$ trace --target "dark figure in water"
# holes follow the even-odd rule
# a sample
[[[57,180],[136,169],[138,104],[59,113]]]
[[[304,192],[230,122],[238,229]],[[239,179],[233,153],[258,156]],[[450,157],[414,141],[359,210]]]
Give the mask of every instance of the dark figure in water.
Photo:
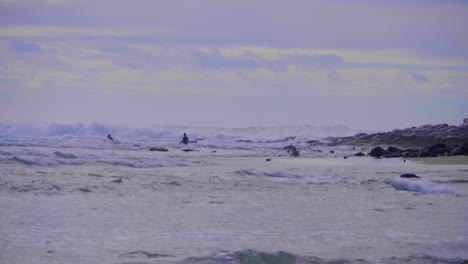
[[[112,141],[113,141],[113,139],[111,135],[109,133],[107,138]]]
[[[189,142],[189,140],[186,134],[187,133],[184,133],[182,141],[179,143],[188,144]]]

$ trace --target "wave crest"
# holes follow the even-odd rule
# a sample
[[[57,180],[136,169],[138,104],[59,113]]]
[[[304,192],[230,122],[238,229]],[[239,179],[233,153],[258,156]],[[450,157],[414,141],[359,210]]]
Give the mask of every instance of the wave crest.
[[[386,180],[385,182],[393,187],[397,190],[407,191],[428,194],[455,194],[455,192],[450,188],[448,186],[436,184],[432,182],[428,181],[415,181],[403,179],[396,180]]]

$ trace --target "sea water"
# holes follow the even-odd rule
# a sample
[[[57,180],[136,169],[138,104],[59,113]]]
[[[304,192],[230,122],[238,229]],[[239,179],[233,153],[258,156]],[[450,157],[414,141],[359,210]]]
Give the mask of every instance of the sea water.
[[[468,257],[468,164],[462,159],[461,165],[430,165],[398,159],[384,159],[345,157],[362,149],[310,147],[304,137],[262,129],[263,135],[257,128],[254,135],[239,129],[240,138],[231,138],[234,130],[224,130],[224,138],[210,130],[199,132],[201,140],[194,144],[180,145],[174,131],[173,140],[161,138],[115,137],[120,143],[107,141],[85,129],[77,134],[75,130],[59,135],[50,132],[35,136],[3,134],[0,140],[0,263],[7,263],[463,263]],[[290,144],[295,145],[301,153],[302,157],[289,157],[282,147]],[[402,173],[413,173],[421,177],[416,179],[399,178]],[[150,147],[168,148],[167,152],[148,151]],[[283,140],[292,135],[294,139]]]

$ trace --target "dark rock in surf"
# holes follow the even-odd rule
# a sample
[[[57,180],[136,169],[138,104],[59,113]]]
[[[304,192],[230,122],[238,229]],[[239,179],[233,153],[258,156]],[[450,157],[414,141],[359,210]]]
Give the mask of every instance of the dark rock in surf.
[[[464,155],[468,155],[468,143],[466,142],[464,142],[464,143],[450,151],[450,156]]]
[[[374,148],[370,151],[369,155],[373,157],[380,157],[384,155],[384,154],[388,154],[388,152],[381,147],[379,146]]]
[[[444,148],[437,148],[439,149],[435,149],[430,152],[430,155],[433,156],[442,156],[446,153],[446,149]]]
[[[182,151],[187,152],[191,152],[195,150],[190,149],[182,149]]]
[[[433,145],[427,148],[427,151],[430,153],[435,150],[438,149],[444,149],[446,148],[446,144],[444,143],[439,143],[434,145]]]
[[[300,156],[300,154],[298,150],[297,150],[295,146],[291,145],[284,147],[283,150],[287,150],[290,155],[294,157],[296,157]]]
[[[349,137],[329,137],[324,139],[326,143],[322,143],[331,146],[345,145],[358,146],[368,146],[389,145],[403,147],[420,147],[435,146],[435,148],[442,148],[440,144],[442,143],[448,145],[462,144],[464,142],[468,142],[468,117],[463,122],[463,124],[458,126],[445,124],[429,125],[429,124],[417,127],[411,127],[403,129],[397,129],[387,132],[381,132],[364,135],[357,135]],[[432,149],[425,149],[425,152],[431,153]]]
[[[354,154],[354,156],[358,157],[362,157],[366,155],[362,152],[357,152],[359,153]]]
[[[406,173],[408,174],[403,174],[399,176],[402,178],[422,178],[414,174]]]
[[[403,156],[399,153],[388,153],[383,155],[382,156],[382,157],[387,158],[398,158]]]
[[[419,152],[418,157],[424,157],[422,158],[427,157],[431,157],[430,153],[426,151],[421,151],[423,152]]]
[[[164,148],[157,147],[153,147],[148,150],[153,151],[165,152],[169,151],[168,149]]]
[[[392,153],[401,153],[402,151],[402,150],[396,147],[390,146],[387,148],[387,152]]]
[[[410,158],[414,158],[418,157],[418,152],[416,151],[406,151],[402,153],[402,157]]]

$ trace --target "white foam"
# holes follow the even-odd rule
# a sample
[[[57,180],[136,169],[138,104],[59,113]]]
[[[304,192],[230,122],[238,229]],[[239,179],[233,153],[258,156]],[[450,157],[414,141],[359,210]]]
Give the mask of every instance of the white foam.
[[[400,190],[414,192],[429,194],[454,194],[455,192],[450,188],[448,186],[436,184],[430,181],[418,180],[396,179],[398,180],[386,180],[385,182],[393,186],[396,190]]]
[[[343,126],[307,126],[259,127],[235,128],[202,128],[180,127],[165,127],[137,128],[118,126],[110,126],[97,123],[86,125],[82,123],[74,124],[53,124],[46,126],[34,125],[0,124],[0,145],[9,146],[55,146],[113,148],[117,142],[122,144],[119,148],[129,147],[135,144],[146,145],[153,143],[164,144],[177,144],[181,139],[183,132],[187,133],[191,141],[199,139],[197,144],[205,146],[209,144],[214,144],[218,146],[251,146],[277,143],[279,146],[286,143],[304,142],[308,140],[318,139],[329,136],[348,136],[357,132]],[[108,134],[113,135],[114,141],[110,142],[106,140]]]

